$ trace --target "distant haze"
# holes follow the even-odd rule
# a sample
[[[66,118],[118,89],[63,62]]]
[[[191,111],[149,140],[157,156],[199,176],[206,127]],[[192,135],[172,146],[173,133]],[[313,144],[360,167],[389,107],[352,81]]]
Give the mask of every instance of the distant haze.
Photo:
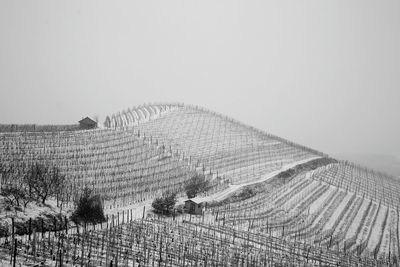
[[[358,154],[354,153],[352,154],[340,153],[342,154],[337,154],[331,155],[336,158],[342,160],[348,160],[355,163],[365,166],[371,169],[382,171],[386,173],[394,175],[400,178],[400,159],[393,156],[384,155],[364,154]]]
[[[99,115],[102,121],[105,115],[143,103],[177,101],[206,107],[235,118],[248,124],[329,154],[369,154],[400,158],[400,0],[378,1],[362,0],[356,1],[209,1],[99,1],[0,1],[0,123],[22,123],[59,124],[76,122],[84,116]]]

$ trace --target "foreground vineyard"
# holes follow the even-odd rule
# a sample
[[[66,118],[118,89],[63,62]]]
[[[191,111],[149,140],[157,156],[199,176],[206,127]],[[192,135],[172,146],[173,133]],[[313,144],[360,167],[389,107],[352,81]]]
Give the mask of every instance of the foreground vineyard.
[[[387,266],[388,262],[380,261],[359,257],[334,250],[329,250],[299,242],[292,242],[266,234],[257,234],[216,224],[203,223],[199,217],[196,222],[167,219],[167,220],[152,219],[132,221],[121,225],[102,227],[104,229],[87,231],[80,234],[68,234],[61,232],[50,235],[35,234],[31,239],[22,239],[16,243],[20,262],[29,265],[42,262],[47,265],[90,266],[209,266],[347,266]],[[5,242],[1,244],[0,249],[12,251],[12,244]],[[5,257],[3,263],[7,262]]]

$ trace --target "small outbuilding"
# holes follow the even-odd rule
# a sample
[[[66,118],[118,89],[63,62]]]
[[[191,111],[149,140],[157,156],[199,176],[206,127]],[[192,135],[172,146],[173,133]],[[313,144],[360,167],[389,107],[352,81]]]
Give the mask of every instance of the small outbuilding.
[[[79,128],[82,129],[94,129],[98,127],[97,122],[88,117],[86,117],[79,121]]]
[[[190,199],[189,199],[185,201],[185,205],[184,207],[185,211],[191,214],[196,214],[200,215],[204,212],[206,205],[207,202],[203,199],[198,197]]]

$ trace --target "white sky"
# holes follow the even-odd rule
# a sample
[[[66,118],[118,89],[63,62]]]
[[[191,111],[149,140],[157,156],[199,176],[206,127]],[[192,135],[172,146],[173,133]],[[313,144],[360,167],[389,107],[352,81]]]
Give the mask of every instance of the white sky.
[[[199,105],[223,113],[254,126],[327,153],[366,153],[395,155],[400,158],[400,1],[320,1],[218,1],[174,1],[12,1],[0,0],[0,123],[75,123],[84,116],[97,114],[102,116],[144,103],[174,101]]]

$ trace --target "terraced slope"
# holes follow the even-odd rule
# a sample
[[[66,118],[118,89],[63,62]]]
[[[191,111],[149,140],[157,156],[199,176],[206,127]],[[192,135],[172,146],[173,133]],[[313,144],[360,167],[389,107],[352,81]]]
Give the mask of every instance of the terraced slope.
[[[178,159],[156,143],[152,143],[150,140],[137,137],[130,132],[115,130],[92,130],[90,131],[82,131],[50,133],[6,133],[0,134],[0,157],[1,167],[6,170],[13,166],[22,174],[34,162],[48,163],[59,167],[63,174],[66,174],[70,184],[69,192],[75,193],[80,191],[83,186],[88,185],[94,188],[96,192],[101,193],[107,201],[114,203],[128,204],[153,198],[157,194],[168,189],[181,189],[184,183],[195,171],[189,167],[187,163]],[[5,183],[21,176],[11,174],[2,178],[0,182]],[[70,197],[71,193],[65,196]]]
[[[345,163],[338,163],[322,167],[312,172],[302,173],[298,175],[288,183],[271,193],[267,191],[259,193],[242,201],[226,204],[218,208],[219,218],[226,224],[257,232],[265,232],[273,235],[315,244],[330,249],[334,249],[384,260],[390,258],[398,262],[400,233],[399,228],[400,219],[398,209],[385,203],[399,204],[388,195],[383,195],[375,182],[379,177],[372,178],[370,171]],[[370,185],[363,189],[349,185],[355,180],[353,173],[357,173],[359,180]],[[393,187],[400,185],[399,181],[390,179],[382,182],[379,186],[387,188],[389,180]],[[367,193],[376,190],[376,194]],[[393,192],[393,196],[399,196]],[[342,167],[345,171],[341,172]]]
[[[197,107],[180,105],[171,107],[169,111],[162,116],[157,117],[158,112],[153,114],[151,110],[161,110],[162,108],[157,109],[152,106],[135,109],[134,114],[147,113],[147,117],[135,115],[135,120],[129,119],[127,115],[133,112],[124,112],[117,115],[112,115],[112,122],[110,127],[125,128],[130,127],[131,131],[140,136],[145,136],[160,143],[165,145],[170,152],[176,152],[188,159],[190,163],[203,168],[223,180],[227,179],[234,184],[238,184],[260,179],[264,175],[281,168],[287,164],[307,159],[317,158],[324,155],[321,153],[260,131],[242,124],[224,116]],[[151,120],[144,119],[158,117]]]
[[[399,206],[400,202],[399,194],[400,190],[400,179],[383,173],[358,166],[348,162],[340,162],[340,163],[329,165],[319,171],[315,176],[319,180],[324,181],[332,185],[351,191],[382,203],[382,204],[396,208]]]

